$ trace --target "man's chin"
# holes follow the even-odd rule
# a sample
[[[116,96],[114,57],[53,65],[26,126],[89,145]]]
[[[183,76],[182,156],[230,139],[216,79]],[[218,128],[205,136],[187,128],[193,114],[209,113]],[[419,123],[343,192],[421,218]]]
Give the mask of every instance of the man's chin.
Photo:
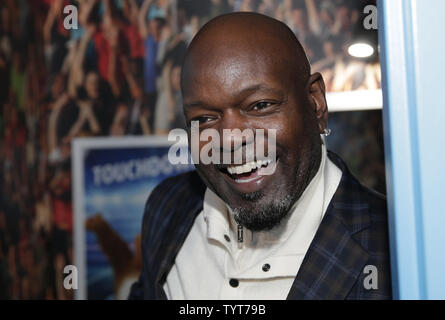
[[[293,197],[289,195],[277,201],[277,200],[264,201],[264,195],[257,195],[248,194],[244,195],[252,198],[246,200],[246,204],[239,206],[231,206],[234,216],[236,222],[241,225],[252,231],[268,231],[279,225],[288,214],[293,203]],[[253,200],[256,197],[260,197],[259,199]]]
[[[241,194],[241,198],[244,200],[251,202],[255,202],[261,200],[263,197],[264,199],[264,193],[261,191],[256,191],[256,192]]]

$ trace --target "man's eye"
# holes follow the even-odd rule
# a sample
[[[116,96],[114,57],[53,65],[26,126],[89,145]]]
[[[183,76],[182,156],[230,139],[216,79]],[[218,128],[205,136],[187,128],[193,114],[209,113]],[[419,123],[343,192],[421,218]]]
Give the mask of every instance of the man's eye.
[[[211,117],[203,116],[199,116],[201,117],[196,117],[191,120],[192,121],[199,121],[200,124],[202,124],[210,121],[214,119]]]
[[[255,111],[264,109],[273,105],[273,103],[271,102],[258,102],[260,103],[255,104],[252,109],[253,110]]]

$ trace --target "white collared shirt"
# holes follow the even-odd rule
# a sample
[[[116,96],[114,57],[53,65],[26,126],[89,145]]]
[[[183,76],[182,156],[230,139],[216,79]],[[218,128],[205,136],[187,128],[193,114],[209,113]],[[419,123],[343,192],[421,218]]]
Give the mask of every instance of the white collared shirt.
[[[208,188],[205,192],[203,210],[196,218],[192,228],[178,254],[164,284],[164,290],[168,298],[176,300],[187,299],[261,300],[286,299],[306,253],[319,226],[326,210],[339,184],[343,172],[327,158],[326,146],[322,145],[322,160],[317,173],[282,223],[268,232],[252,232],[243,227],[243,242],[239,244],[237,234],[237,225],[224,201]]]

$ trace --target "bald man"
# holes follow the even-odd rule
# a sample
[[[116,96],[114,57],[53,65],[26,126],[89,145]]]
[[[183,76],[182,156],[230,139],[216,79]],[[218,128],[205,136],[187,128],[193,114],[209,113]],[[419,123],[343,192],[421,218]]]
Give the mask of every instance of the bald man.
[[[184,61],[181,80],[185,116],[191,133],[191,123],[198,124],[199,133],[211,128],[221,135],[221,142],[211,151],[232,155],[240,149],[243,155],[241,163],[196,163],[196,171],[166,180],[153,191],[147,202],[142,229],[143,268],[139,281],[133,285],[130,299],[141,299],[391,299],[391,288],[386,211],[386,202],[383,196],[361,185],[352,175],[339,157],[325,149],[324,137],[330,133],[327,124],[328,112],[323,79],[319,73],[312,74],[304,50],[289,28],[277,20],[255,13],[233,13],[214,18],[200,30],[190,45]],[[273,131],[275,151],[274,157],[247,159],[248,146],[259,147],[256,137],[258,130],[265,131],[267,143]],[[251,130],[253,137],[243,136],[237,140],[232,136],[225,137],[224,130]],[[200,152],[206,147],[205,142],[198,141]]]

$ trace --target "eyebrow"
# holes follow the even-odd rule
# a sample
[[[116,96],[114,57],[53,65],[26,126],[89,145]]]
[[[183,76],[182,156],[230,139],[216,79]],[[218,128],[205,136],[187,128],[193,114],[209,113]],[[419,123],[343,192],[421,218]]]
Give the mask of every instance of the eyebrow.
[[[263,91],[277,94],[281,94],[281,91],[278,90],[270,87],[264,84],[260,83],[261,84],[256,84],[242,89],[233,95],[237,97],[242,96],[244,100],[245,99],[254,93],[258,92],[259,91]],[[202,106],[206,106],[208,105],[204,102],[199,100],[198,101],[194,101],[190,103],[184,103],[184,108],[190,108]]]

